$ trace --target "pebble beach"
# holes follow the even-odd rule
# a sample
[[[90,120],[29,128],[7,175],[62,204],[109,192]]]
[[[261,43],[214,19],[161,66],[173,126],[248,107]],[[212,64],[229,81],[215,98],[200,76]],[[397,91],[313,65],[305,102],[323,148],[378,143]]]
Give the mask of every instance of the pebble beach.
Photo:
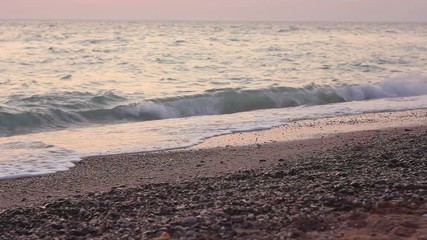
[[[322,135],[316,138],[275,141],[245,145],[228,145],[209,148],[203,147],[184,150],[88,157],[69,171],[31,178],[0,180],[0,239],[271,239],[427,239],[427,126],[425,110],[419,110],[415,115],[413,125],[370,129],[353,129],[353,131]],[[363,119],[362,115],[353,119]]]

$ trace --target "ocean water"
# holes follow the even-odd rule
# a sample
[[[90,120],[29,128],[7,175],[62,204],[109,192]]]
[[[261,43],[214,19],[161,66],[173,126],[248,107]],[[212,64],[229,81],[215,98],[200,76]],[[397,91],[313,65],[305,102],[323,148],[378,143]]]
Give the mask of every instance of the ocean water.
[[[169,22],[1,21],[0,29],[0,179],[31,176],[67,170],[84,156],[181,148],[193,145],[213,136],[241,131],[265,129],[299,120],[372,112],[427,108],[427,24],[331,23],[271,23]]]

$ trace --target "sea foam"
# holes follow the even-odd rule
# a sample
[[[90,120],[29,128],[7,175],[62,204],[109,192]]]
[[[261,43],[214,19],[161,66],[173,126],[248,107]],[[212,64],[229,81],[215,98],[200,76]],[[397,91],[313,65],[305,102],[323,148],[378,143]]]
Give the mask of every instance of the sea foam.
[[[74,151],[46,144],[42,142],[34,141],[36,142],[12,142],[0,144],[0,179],[6,179],[28,177],[49,174],[61,171],[65,171],[75,166],[75,163],[81,160],[78,153],[74,152]]]
[[[341,96],[347,101],[359,101],[372,99],[389,98],[404,97],[426,95],[427,93],[427,77],[421,75],[415,74],[411,74],[413,75],[408,75],[391,78],[384,80],[378,84],[366,84],[343,87],[337,89],[337,93]]]

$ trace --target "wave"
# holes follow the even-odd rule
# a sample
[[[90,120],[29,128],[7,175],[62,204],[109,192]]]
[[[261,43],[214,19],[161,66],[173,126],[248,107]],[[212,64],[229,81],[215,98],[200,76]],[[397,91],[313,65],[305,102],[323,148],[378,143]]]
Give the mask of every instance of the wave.
[[[301,88],[285,87],[278,87],[266,89],[251,90],[233,89],[219,89],[206,91],[202,94],[147,100],[140,102],[116,106],[111,108],[105,108],[109,103],[126,99],[111,93],[100,96],[91,97],[87,104],[77,108],[72,104],[50,104],[49,108],[36,111],[12,112],[5,108],[0,108],[0,135],[7,135],[37,131],[48,128],[65,128],[75,124],[113,123],[120,122],[143,121],[206,115],[214,115],[227,114],[264,109],[281,108],[304,106],[321,105],[353,101],[361,101],[374,99],[416,96],[427,94],[427,77],[416,75],[388,79],[376,84],[370,84],[332,87],[313,84]],[[40,96],[34,96],[23,101],[40,101]]]
[[[94,93],[87,92],[67,91],[62,92],[45,94],[39,94],[30,96],[16,95],[11,95],[6,103],[7,106],[16,108],[17,109],[63,109],[67,110],[82,109],[91,109],[108,105],[112,103],[119,102],[126,100],[126,98],[115,93],[111,91],[102,92]]]

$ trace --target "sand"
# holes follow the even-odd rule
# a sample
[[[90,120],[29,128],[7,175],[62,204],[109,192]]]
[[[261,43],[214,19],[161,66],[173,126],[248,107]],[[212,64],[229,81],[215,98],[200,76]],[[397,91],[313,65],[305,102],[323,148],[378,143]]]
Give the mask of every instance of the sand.
[[[427,235],[426,228],[427,200],[427,110],[374,114],[300,122],[271,130],[230,135],[211,139],[200,145],[186,150],[152,153],[141,153],[88,157],[69,171],[40,177],[0,181],[0,224],[6,238],[56,236],[104,237],[133,236],[140,238],[152,238],[167,230],[175,238],[259,238],[267,236],[279,238],[316,238],[320,236],[327,238],[374,239],[406,238],[421,239]],[[116,226],[117,221],[127,219],[121,228]],[[112,208],[116,217],[109,219]],[[61,211],[74,208],[74,212]],[[382,225],[378,222],[389,219]],[[82,208],[86,213],[79,214]],[[11,217],[15,222],[10,225]]]

